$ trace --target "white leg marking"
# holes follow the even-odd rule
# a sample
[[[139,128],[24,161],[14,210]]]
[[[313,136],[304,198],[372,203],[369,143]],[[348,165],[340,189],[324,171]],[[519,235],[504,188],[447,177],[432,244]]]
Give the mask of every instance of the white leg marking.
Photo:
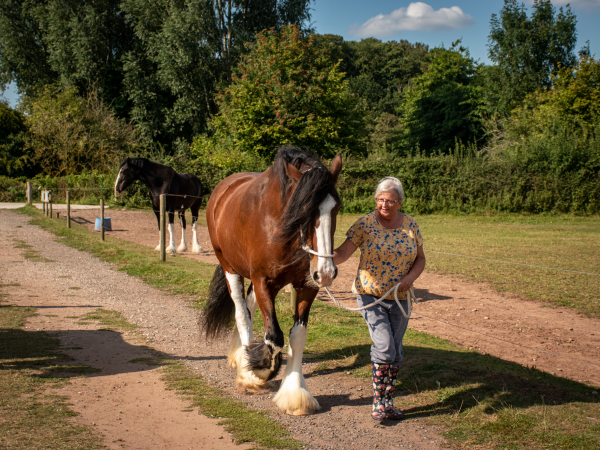
[[[319,225],[316,229],[317,247],[319,254],[332,254],[331,229],[331,210],[335,207],[336,203],[332,196],[329,194],[319,207]],[[318,257],[318,263],[317,268],[322,286],[329,286],[333,281],[335,273],[335,266],[330,258]]]
[[[268,383],[256,376],[253,372],[246,369],[248,364],[244,349],[253,339],[252,320],[254,312],[247,306],[247,302],[243,297],[243,278],[238,275],[225,272],[226,277],[231,291],[231,296],[235,305],[236,331],[233,335],[228,354],[228,361],[230,366],[236,368],[238,373],[236,380],[236,384],[241,387],[251,389],[256,389]],[[256,299],[252,298],[250,302],[256,312]],[[250,294],[249,299],[254,295]]]
[[[195,254],[196,253],[204,252],[203,248],[200,245],[198,241],[197,234],[197,222],[194,222],[192,226],[193,234],[193,238],[192,245],[193,245],[192,250]]]
[[[170,243],[168,247],[166,249],[167,252],[172,253],[176,253],[175,243],[174,226],[174,225],[170,223],[169,222],[168,227],[170,238]]]
[[[187,250],[187,244],[185,232],[186,230],[182,228],[182,236],[181,243],[177,250],[179,252],[186,252]]]
[[[231,368],[236,369],[237,365],[238,352],[242,347],[242,345],[236,319],[236,325],[232,334],[232,338],[230,344],[228,352],[228,363]],[[254,290],[252,290],[246,299],[246,304],[250,313],[250,323],[252,324],[256,310],[258,306],[255,295]],[[250,340],[253,340],[253,332],[252,332]],[[252,326],[250,329],[252,330]]]
[[[291,415],[302,415],[311,414],[320,409],[320,405],[308,391],[306,388],[305,380],[302,373],[302,358],[307,336],[307,326],[296,323],[292,329],[290,335],[288,356],[285,373],[280,389],[273,400],[280,409]]]

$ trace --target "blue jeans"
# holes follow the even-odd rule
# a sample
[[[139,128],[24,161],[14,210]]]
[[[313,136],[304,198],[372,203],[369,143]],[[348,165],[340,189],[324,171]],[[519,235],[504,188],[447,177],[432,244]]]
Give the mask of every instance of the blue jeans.
[[[371,307],[360,312],[367,323],[373,344],[371,347],[371,362],[379,364],[389,364],[395,367],[400,366],[403,356],[402,341],[406,331],[409,319],[405,318],[394,300],[385,300],[378,305]],[[375,302],[377,297],[361,294],[357,294],[358,307],[361,307]],[[400,302],[405,311],[407,311],[407,299]]]

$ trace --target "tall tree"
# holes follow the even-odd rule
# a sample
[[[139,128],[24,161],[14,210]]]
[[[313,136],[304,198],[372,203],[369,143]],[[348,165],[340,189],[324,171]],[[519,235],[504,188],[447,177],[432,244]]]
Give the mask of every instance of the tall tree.
[[[15,81],[20,92],[28,93],[37,86],[55,82],[59,74],[53,70],[49,60],[50,52],[46,42],[43,38],[44,34],[36,17],[36,10],[44,7],[44,0],[0,0],[0,88],[3,92],[9,83]]]
[[[505,4],[499,15],[492,15],[491,24],[491,31],[488,39],[489,57],[496,65],[486,70],[488,81],[486,89],[488,94],[487,103],[491,114],[509,114],[512,109],[520,104],[527,95],[541,88],[548,89],[552,84],[552,75],[558,70],[559,66],[570,67],[576,63],[576,56],[574,52],[576,41],[576,18],[568,5],[565,11],[561,6],[557,14],[550,0],[534,0],[531,16],[527,16],[526,7],[515,0],[505,0]]]
[[[330,158],[340,151],[361,152],[360,138],[363,128],[361,112],[356,109],[356,99],[347,91],[347,83],[338,69],[338,65],[331,62],[327,50],[314,45],[314,35],[306,36],[296,26],[287,26],[279,34],[275,30],[265,31],[259,34],[255,44],[249,45],[250,53],[244,56],[230,86],[216,97],[221,109],[212,121],[215,135],[196,141],[196,154],[220,153],[224,147],[226,153],[232,149],[258,155],[268,161],[273,157],[278,146],[288,143],[308,147],[318,154]]]
[[[477,76],[478,66],[465,48],[459,45],[460,41],[456,41],[450,49],[436,48],[430,52],[430,64],[427,72],[421,76],[414,79],[399,110],[401,118],[404,149],[414,148],[418,145],[428,153],[439,151],[445,152],[454,145],[457,139],[466,144],[480,138],[482,134],[482,126],[480,116],[481,93],[480,82]]]

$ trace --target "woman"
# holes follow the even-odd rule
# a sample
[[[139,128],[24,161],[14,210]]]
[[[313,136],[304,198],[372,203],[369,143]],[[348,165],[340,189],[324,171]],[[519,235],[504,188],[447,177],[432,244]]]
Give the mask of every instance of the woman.
[[[347,239],[334,253],[333,263],[337,265],[345,262],[359,247],[361,254],[357,276],[351,291],[356,294],[359,308],[374,302],[399,282],[398,297],[405,311],[407,311],[406,292],[423,271],[426,263],[419,226],[413,217],[403,214],[400,210],[404,197],[404,192],[400,181],[392,177],[385,177],[378,185],[375,194],[377,210],[357,220],[346,233]],[[403,413],[394,408],[392,396],[403,354],[402,342],[408,323],[395,301],[392,294],[380,304],[360,311],[367,323],[372,340],[371,353],[374,393],[372,419],[379,421],[386,419],[399,420],[403,419]]]

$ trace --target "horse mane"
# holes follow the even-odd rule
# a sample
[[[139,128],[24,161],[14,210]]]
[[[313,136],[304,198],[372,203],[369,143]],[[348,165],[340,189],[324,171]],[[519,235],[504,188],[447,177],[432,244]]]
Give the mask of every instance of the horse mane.
[[[119,168],[120,169],[127,163],[137,167],[137,168],[142,169],[150,162],[148,159],[140,157],[127,157],[125,158],[124,158]]]
[[[304,237],[308,236],[310,227],[316,220],[319,213],[319,207],[329,194],[337,201],[340,201],[339,196],[331,179],[331,174],[325,165],[321,162],[319,158],[306,149],[290,146],[278,148],[273,168],[278,177],[280,186],[282,203],[286,205],[279,223],[280,231],[278,238],[281,242],[294,242],[300,234]],[[285,200],[293,182],[286,173],[286,163],[291,164],[303,173],[295,189],[286,204]]]

